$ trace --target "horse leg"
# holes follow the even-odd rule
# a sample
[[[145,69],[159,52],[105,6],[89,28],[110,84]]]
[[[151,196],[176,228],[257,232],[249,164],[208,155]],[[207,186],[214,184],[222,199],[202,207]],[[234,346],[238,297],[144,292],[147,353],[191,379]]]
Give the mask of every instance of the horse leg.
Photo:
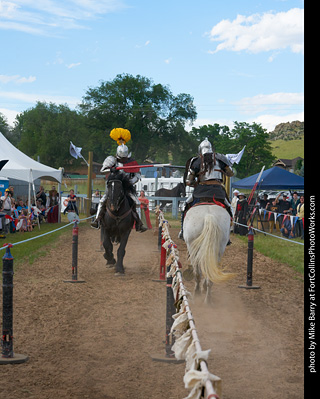
[[[125,273],[123,264],[123,260],[125,255],[125,250],[128,240],[131,230],[132,229],[128,229],[128,230],[121,238],[119,247],[117,251],[116,273],[118,275],[120,275]]]
[[[199,297],[201,294],[201,289],[200,285],[201,281],[201,275],[198,269],[198,267],[195,274],[195,286],[194,293],[195,297]]]
[[[107,266],[112,267],[115,265],[116,261],[114,258],[113,253],[113,246],[110,238],[106,231],[105,233],[104,231],[103,238],[103,246],[105,250],[104,257],[107,261]]]
[[[206,294],[205,299],[204,301],[206,305],[211,305],[212,303],[212,297],[211,293],[213,284],[210,280],[206,279],[204,284],[206,288]]]

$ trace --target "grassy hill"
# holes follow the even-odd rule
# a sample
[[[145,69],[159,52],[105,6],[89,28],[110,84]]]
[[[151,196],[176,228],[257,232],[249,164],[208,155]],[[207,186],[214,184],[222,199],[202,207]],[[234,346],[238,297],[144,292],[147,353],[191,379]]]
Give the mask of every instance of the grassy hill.
[[[279,139],[270,141],[271,146],[272,148],[272,152],[276,159],[280,158],[283,159],[292,159],[297,157],[301,157],[304,158],[304,135],[303,135],[298,139],[291,140],[287,140]]]
[[[280,158],[283,159],[293,159],[297,157],[301,157],[304,158],[304,122],[296,121],[292,121],[294,122],[281,123],[277,125],[273,131],[269,133],[270,141],[271,146],[273,150],[272,152],[276,159]]]

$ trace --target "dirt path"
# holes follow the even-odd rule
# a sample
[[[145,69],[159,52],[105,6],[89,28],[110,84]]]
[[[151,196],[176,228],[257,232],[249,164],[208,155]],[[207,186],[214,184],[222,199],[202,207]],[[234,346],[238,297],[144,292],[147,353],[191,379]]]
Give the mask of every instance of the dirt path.
[[[159,276],[159,255],[156,236],[151,231],[141,234],[133,232],[130,237],[125,258],[126,277],[116,277],[112,270],[106,268],[99,246],[99,232],[79,226],[79,279],[87,281],[82,284],[63,283],[71,278],[71,234],[61,238],[59,246],[49,251],[46,257],[38,259],[34,264],[20,266],[14,277],[14,348],[16,353],[28,354],[29,362],[19,365],[0,366],[1,398],[12,399],[64,399],[68,398],[111,399],[181,399],[189,395],[183,384],[184,364],[170,364],[152,361],[151,354],[164,353],[166,284],[152,281]],[[237,285],[245,283],[246,249],[235,240],[227,250],[223,262],[239,275],[232,282],[214,287],[214,306],[210,308],[190,302],[202,348],[212,350],[208,364],[210,371],[222,378],[223,399],[244,397],[250,399],[303,398],[303,282],[288,266],[273,262],[259,254],[254,254],[254,283],[261,286],[260,290],[239,289]],[[182,265],[187,268],[185,244],[177,239]],[[177,236],[177,229],[171,229],[172,239]],[[186,282],[187,289],[193,290],[193,283]]]

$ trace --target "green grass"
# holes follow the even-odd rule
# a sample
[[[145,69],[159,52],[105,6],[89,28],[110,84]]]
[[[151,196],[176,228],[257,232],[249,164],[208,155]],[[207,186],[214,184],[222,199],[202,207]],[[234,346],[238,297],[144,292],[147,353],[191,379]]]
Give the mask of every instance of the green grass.
[[[283,263],[287,264],[291,267],[298,272],[302,274],[304,273],[304,246],[280,239],[259,233],[254,235],[254,250],[255,250],[270,258]],[[247,236],[233,236],[247,244],[248,240]],[[303,242],[301,239],[296,239],[292,241]]]
[[[56,247],[58,238],[62,235],[71,236],[72,225],[69,226],[40,238],[17,245],[14,245],[11,249],[11,253],[14,259],[14,263],[15,269],[23,264],[27,264],[31,265],[36,259],[47,255],[47,250]],[[6,238],[2,239],[0,246],[2,246],[7,243],[14,244],[47,233],[63,226],[67,226],[69,222],[66,216],[62,214],[61,223],[52,224],[42,223],[40,230],[37,225],[32,232],[27,232],[23,233],[17,232],[13,234],[7,234]],[[87,228],[88,224],[85,222],[81,222],[81,228]],[[1,250],[0,254],[1,259],[5,253],[5,250]],[[1,260],[0,268],[2,271],[2,262]],[[80,219],[84,217],[84,215],[80,215]]]
[[[280,140],[270,141],[270,143],[272,148],[272,152],[275,157],[275,158],[286,159],[293,159],[297,157],[305,158],[304,157],[304,137],[303,135],[301,139],[291,140],[286,140],[278,139]]]

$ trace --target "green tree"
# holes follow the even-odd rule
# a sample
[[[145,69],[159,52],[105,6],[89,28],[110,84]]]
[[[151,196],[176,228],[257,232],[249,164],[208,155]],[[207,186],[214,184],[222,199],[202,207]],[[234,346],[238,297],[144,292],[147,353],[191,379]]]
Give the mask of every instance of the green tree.
[[[67,105],[57,105],[52,103],[38,102],[36,106],[20,114],[17,118],[17,122],[15,130],[19,132],[21,138],[18,147],[22,151],[29,156],[35,159],[39,156],[41,163],[57,168],[61,166],[66,166],[72,162],[75,163],[80,162],[72,158],[69,152],[70,141],[73,141],[76,146],[82,147],[86,136],[84,117],[76,111],[70,110]]]
[[[197,128],[193,127],[191,131],[191,134],[195,140],[195,145],[194,152],[196,153],[199,144],[206,138],[210,141],[213,146],[215,151],[221,153],[230,153],[229,149],[230,145],[230,130],[228,126],[221,126],[216,123],[213,125],[204,125]]]
[[[244,122],[234,122],[234,127],[231,132],[230,139],[231,137],[230,144],[229,153],[237,153],[243,148],[244,144],[246,147],[240,163],[235,165],[235,168],[237,172],[237,177],[243,178],[256,173],[260,171],[263,165],[267,168],[271,167],[274,158],[272,154],[272,148],[269,142],[268,143],[269,136],[266,130],[261,125],[254,122],[251,124]]]
[[[245,146],[247,146],[239,164],[233,164],[238,178],[243,178],[256,173],[261,170],[262,166],[270,167],[273,160],[272,150],[271,146],[268,142],[269,137],[267,131],[258,124],[254,123],[251,125],[245,122],[234,122],[234,126],[232,130],[227,126],[220,126],[219,124],[207,125],[192,129],[191,134],[195,141],[193,146],[198,146],[199,143],[206,138],[211,142],[216,152],[227,154],[227,153],[234,154],[238,153]],[[197,153],[197,148],[193,147],[194,153]]]
[[[0,112],[0,131],[9,141],[10,139],[10,127],[5,116]]]
[[[94,152],[96,160],[102,161],[108,154],[115,153],[117,144],[108,138],[111,130],[116,127],[126,128],[131,132],[132,140],[128,142],[128,146],[138,161],[142,162],[148,159],[159,162],[168,161],[170,152],[173,157],[173,163],[181,159],[181,152],[185,153],[187,146],[183,137],[189,135],[185,130],[185,124],[195,121],[196,112],[192,96],[184,94],[173,95],[169,88],[160,84],[154,84],[152,80],[145,77],[124,74],[116,76],[113,81],[100,83],[98,87],[88,89],[79,110],[87,117],[88,127],[94,130],[94,141],[90,136],[90,143]]]

